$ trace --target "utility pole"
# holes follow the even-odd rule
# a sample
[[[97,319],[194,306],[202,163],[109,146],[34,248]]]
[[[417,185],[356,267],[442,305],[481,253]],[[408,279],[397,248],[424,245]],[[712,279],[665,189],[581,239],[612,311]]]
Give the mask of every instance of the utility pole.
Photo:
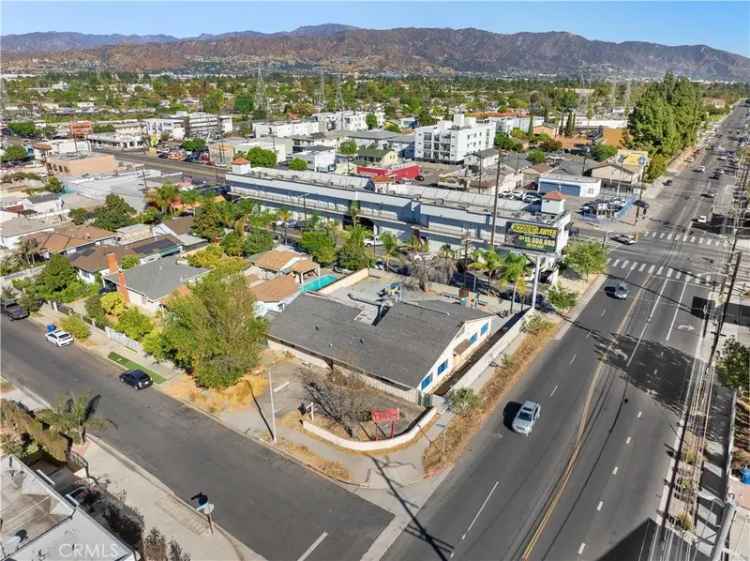
[[[321,112],[325,106],[325,77],[323,69],[321,69],[320,74],[320,81],[319,90],[317,98],[316,103]]]
[[[266,118],[270,117],[267,113],[268,113],[266,92],[265,91],[265,85],[263,80],[261,67],[258,67],[257,72],[256,88],[255,97],[255,105],[256,111],[262,111],[266,113]]]
[[[343,130],[344,126],[344,103],[342,90],[341,79],[341,75],[337,75],[336,92],[336,109],[339,113],[339,117],[340,123],[339,130]]]
[[[536,309],[536,305],[537,297],[540,262],[539,255],[535,255],[535,268],[533,285],[532,298],[532,309]]]
[[[490,245],[494,250],[495,238],[495,232],[497,216],[498,192],[499,188],[500,168],[500,156],[498,156],[498,163],[497,167],[495,188],[494,190],[493,205],[492,222],[490,238]]]

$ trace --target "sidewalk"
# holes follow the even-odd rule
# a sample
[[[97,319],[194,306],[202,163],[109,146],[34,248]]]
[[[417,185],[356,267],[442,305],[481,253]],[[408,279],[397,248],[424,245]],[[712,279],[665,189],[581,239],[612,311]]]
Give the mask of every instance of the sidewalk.
[[[153,475],[95,437],[89,437],[87,444],[78,450],[88,462],[90,474],[95,481],[106,482],[107,492],[115,496],[124,497],[123,501],[143,516],[143,528],[144,536],[155,526],[165,537],[167,542],[174,540],[195,561],[263,561],[262,557],[250,550],[216,525],[214,535],[210,533],[206,518],[176,496]],[[4,398],[22,402],[32,410],[48,406],[43,400],[29,391],[14,385],[14,389],[3,394]]]

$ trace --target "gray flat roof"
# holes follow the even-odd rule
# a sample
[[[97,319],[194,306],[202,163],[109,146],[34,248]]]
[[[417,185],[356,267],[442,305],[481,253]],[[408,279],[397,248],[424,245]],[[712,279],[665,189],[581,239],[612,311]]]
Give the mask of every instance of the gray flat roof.
[[[401,136],[400,133],[397,133],[380,129],[372,129],[374,130],[350,131],[346,131],[345,136],[352,138],[371,140],[387,140]]]
[[[411,388],[415,387],[429,371],[466,321],[489,318],[492,314],[463,306],[435,300],[426,300],[413,303],[401,302],[392,306],[375,325],[354,319],[361,313],[360,309],[322,296],[303,294],[272,320],[268,331],[272,338],[318,355],[343,363],[370,375],[392,381]]]

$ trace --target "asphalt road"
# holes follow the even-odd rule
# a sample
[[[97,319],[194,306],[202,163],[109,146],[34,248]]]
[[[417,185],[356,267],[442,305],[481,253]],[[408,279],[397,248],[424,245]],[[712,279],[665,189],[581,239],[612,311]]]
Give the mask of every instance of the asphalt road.
[[[307,560],[359,559],[390,520],[392,515],[260,445],[225,428],[211,419],[152,389],[136,392],[117,381],[118,368],[76,346],[59,349],[45,342],[39,325],[28,321],[10,322],[2,316],[2,370],[5,377],[27,387],[52,403],[65,392],[102,394],[99,415],[111,420],[114,426],[98,435],[106,442],[155,475],[185,500],[203,491],[216,506],[215,517],[218,523],[250,548],[271,561],[293,561],[299,559],[325,532],[325,536]]]
[[[609,279],[576,320],[541,355],[522,382],[512,390],[493,421],[481,431],[462,460],[384,557],[389,560],[505,559],[554,560],[588,559],[613,561],[645,559],[649,549],[680,416],[691,374],[702,365],[697,358],[704,322],[695,311],[722,280],[729,249],[721,236],[693,227],[693,217],[709,214],[714,200],[699,196],[709,188],[705,183],[715,164],[714,156],[706,154],[706,175],[687,170],[675,177],[662,213],[648,216],[651,232],[632,247],[610,242]],[[541,403],[542,416],[529,438],[509,431],[507,416],[526,398]],[[624,281],[631,291],[626,301],[613,300],[605,289]],[[574,456],[573,469],[566,470],[567,462]],[[734,113],[728,121],[735,124],[740,116]]]
[[[176,160],[162,159],[155,156],[151,156],[143,152],[127,152],[113,151],[108,153],[114,154],[116,159],[131,162],[143,164],[150,168],[159,169],[165,172],[181,172],[187,177],[209,180],[218,183],[224,183],[224,177],[227,172],[227,169],[195,163]]]

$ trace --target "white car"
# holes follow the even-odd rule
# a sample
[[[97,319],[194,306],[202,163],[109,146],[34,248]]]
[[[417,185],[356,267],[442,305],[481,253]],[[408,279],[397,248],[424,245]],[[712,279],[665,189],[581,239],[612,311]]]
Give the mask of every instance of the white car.
[[[541,407],[538,403],[531,401],[525,401],[517,413],[512,423],[513,430],[518,433],[528,435],[531,433],[536,422],[540,416],[541,411]]]
[[[74,337],[67,332],[59,329],[51,332],[46,333],[45,336],[48,341],[58,347],[70,345],[74,342]]]
[[[367,247],[383,246],[383,242],[377,237],[373,237],[375,238],[368,238],[364,240],[364,245]]]
[[[695,222],[699,223],[700,224],[707,224],[707,216],[703,215],[701,215],[695,218]]]

